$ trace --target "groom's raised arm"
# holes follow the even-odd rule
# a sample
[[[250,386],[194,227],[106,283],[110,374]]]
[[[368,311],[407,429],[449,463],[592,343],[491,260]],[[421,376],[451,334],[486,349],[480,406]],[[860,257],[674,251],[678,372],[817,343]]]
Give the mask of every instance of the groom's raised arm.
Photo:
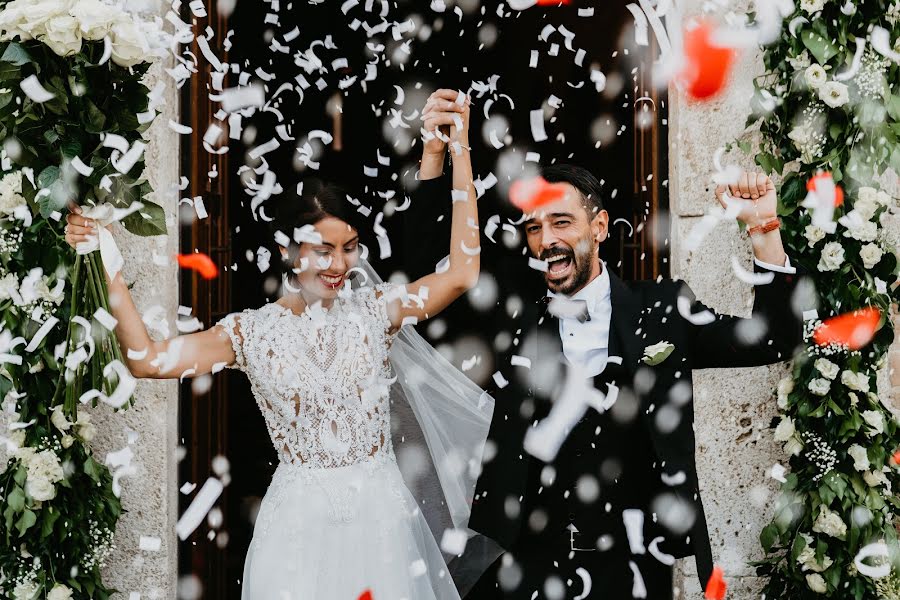
[[[789,360],[802,340],[802,317],[795,313],[792,300],[799,281],[804,273],[802,269],[797,268],[796,272],[773,271],[757,263],[754,270],[758,273],[774,273],[771,283],[756,285],[752,317],[744,318],[728,315],[719,315],[695,299],[690,289],[684,284],[679,294],[691,301],[691,314],[698,315],[707,310],[715,316],[715,320],[707,324],[689,324],[691,352],[694,368],[718,368],[758,366]]]

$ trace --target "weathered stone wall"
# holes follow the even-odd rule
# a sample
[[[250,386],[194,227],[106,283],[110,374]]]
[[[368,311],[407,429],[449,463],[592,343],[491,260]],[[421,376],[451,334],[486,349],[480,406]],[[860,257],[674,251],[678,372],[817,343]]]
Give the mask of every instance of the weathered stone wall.
[[[99,434],[94,446],[95,457],[101,462],[105,461],[107,453],[123,449],[130,444],[136,473],[122,479],[122,504],[126,512],[120,520],[115,540],[117,548],[104,570],[104,581],[122,592],[120,598],[132,600],[132,593],[139,593],[141,599],[170,599],[176,597],[177,569],[177,539],[174,533],[178,504],[178,479],[176,454],[178,446],[178,381],[142,380],[138,383],[135,408],[116,414],[103,404],[93,411]],[[160,306],[159,317],[151,322],[151,336],[168,328],[168,335],[176,335],[175,321],[179,298],[177,266],[171,258],[178,250],[178,229],[176,218],[179,173],[179,137],[167,126],[168,120],[179,121],[179,94],[161,67],[170,65],[157,64],[150,70],[149,83],[151,89],[158,80],[168,81],[161,112],[146,135],[149,142],[146,154],[147,175],[155,191],[155,201],[165,208],[169,235],[149,238],[134,236],[120,227],[115,228],[114,235],[125,259],[124,278],[132,287],[131,292],[138,309],[143,315],[154,314],[151,307]],[[139,550],[141,536],[160,538],[161,544],[158,551]],[[166,258],[167,266],[159,266],[153,262],[153,255]]]
[[[758,368],[695,371],[695,423],[699,477],[709,526],[715,562],[723,568],[729,585],[729,599],[742,600],[758,599],[762,582],[747,563],[762,557],[758,534],[771,517],[771,506],[779,485],[767,474],[771,466],[786,459],[767,428],[777,412],[773,392],[778,380],[789,371],[788,363]],[[752,253],[749,240],[739,234],[737,224],[720,224],[693,253],[685,247],[685,240],[702,215],[716,203],[713,192],[713,152],[741,134],[749,111],[753,77],[763,72],[761,52],[745,52],[734,70],[730,87],[718,100],[693,104],[674,88],[670,88],[669,141],[672,265],[672,275],[685,279],[700,300],[720,313],[748,316],[752,305],[752,289],[733,276],[730,256],[736,256],[744,267],[752,270]],[[880,377],[879,393],[885,404],[900,408],[900,343],[891,355],[895,369],[892,391],[888,364]],[[676,580],[683,588],[683,598],[702,599],[693,559],[683,560],[676,571]],[[723,162],[758,170],[751,158],[737,151],[725,156]],[[900,217],[886,221],[886,229],[900,241]],[[897,177],[889,175],[884,182],[897,197]]]

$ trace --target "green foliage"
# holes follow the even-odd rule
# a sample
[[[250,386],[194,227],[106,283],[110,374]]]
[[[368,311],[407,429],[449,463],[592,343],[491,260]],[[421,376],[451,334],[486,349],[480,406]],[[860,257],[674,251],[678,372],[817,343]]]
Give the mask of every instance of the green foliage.
[[[898,423],[875,394],[877,372],[884,366],[894,333],[885,317],[873,340],[860,351],[838,350],[831,352],[818,348],[807,334],[805,351],[796,359],[790,381],[781,382],[778,395],[784,418],[791,418],[803,449],[789,459],[791,468],[771,521],[759,534],[765,557],[754,564],[766,582],[763,592],[768,600],[803,600],[823,597],[860,600],[878,597],[877,586],[899,595],[900,549],[897,542],[897,528],[900,523],[900,471],[890,455],[900,447]],[[798,10],[786,19],[781,39],[763,50],[766,72],[756,80],[750,124],[760,123],[762,143],[755,151],[756,162],[767,172],[782,175],[778,212],[783,222],[782,235],[791,258],[805,267],[816,284],[820,319],[874,305],[885,315],[899,298],[897,249],[889,247],[883,234],[871,242],[854,239],[844,223],[815,242],[805,234],[813,219],[801,205],[807,195],[806,182],[820,171],[830,172],[845,192],[845,203],[836,209],[835,220],[849,213],[859,200],[861,188],[878,188],[875,178],[888,168],[900,166],[900,102],[896,82],[900,81],[900,64],[884,60],[883,84],[862,89],[859,75],[843,82],[848,86],[850,101],[843,106],[827,107],[805,81],[804,71],[810,63],[825,66],[829,82],[852,63],[857,36],[866,37],[871,25],[888,29],[892,45],[900,36],[900,28],[886,20],[890,3],[880,0],[853,3],[854,14],[843,15],[840,2],[827,2],[820,14],[810,15]],[[889,544],[893,577],[877,581],[860,573],[853,562],[862,547],[880,541]],[[806,152],[788,135],[802,124],[810,104],[823,109],[817,127],[822,136],[818,152]],[[810,391],[810,382],[824,377],[814,362],[823,357],[837,365],[840,372],[823,396]],[[824,244],[838,242],[844,250],[844,261],[836,270],[823,270],[819,264]],[[848,531],[839,537],[813,527],[825,508],[839,516]],[[809,577],[816,577],[814,571],[799,561],[808,559],[812,549],[827,591],[823,594],[811,590]],[[878,244],[885,252],[880,261],[867,268],[860,254],[868,243]],[[870,468],[861,473],[848,451],[855,445],[865,449]],[[843,372],[864,374],[869,391],[861,391],[842,381]],[[814,453],[817,446],[835,452],[835,463],[830,466]],[[865,419],[880,415],[884,429],[878,433]],[[797,16],[806,16],[807,22],[797,21],[796,37],[786,27]],[[870,220],[877,224],[888,208],[881,204]],[[873,478],[876,473],[884,476],[882,484]],[[774,107],[764,92],[775,98]]]
[[[17,583],[28,579],[39,586],[43,598],[56,583],[70,587],[74,600],[107,599],[116,591],[103,585],[100,571],[123,507],[113,492],[111,471],[91,456],[90,444],[77,425],[66,436],[50,421],[54,407],[61,406],[67,419],[76,422],[81,392],[94,388],[110,395],[118,381],[102,374],[106,364],[123,357],[116,339],[94,321],[90,338],[94,354],[74,370],[64,366],[64,357],[89,341],[71,318],[78,315],[90,321],[97,308],[110,308],[99,252],[77,257],[64,240],[60,216],[72,201],[85,205],[106,202],[123,209],[139,201],[143,206],[122,223],[138,236],[166,233],[162,208],[147,199],[153,191],[143,177],[144,163],[141,159],[126,173],[120,173],[112,163],[113,149],[103,146],[102,136],[115,133],[131,145],[140,140],[146,125],[139,124],[135,115],[148,112],[148,89],[142,81],[147,63],[126,69],[109,62],[98,66],[104,43],[85,41],[81,53],[63,59],[38,41],[0,43],[0,134],[15,169],[24,171],[22,193],[34,218],[26,225],[17,220],[0,219],[0,237],[21,236],[17,244],[0,247],[0,278],[10,273],[20,279],[35,267],[65,283],[65,297],[48,309],[59,320],[32,353],[21,350],[22,365],[6,362],[0,372],[0,399],[13,400],[21,422],[35,422],[24,431],[23,449],[0,467],[0,597],[11,597]],[[29,487],[28,453],[50,450],[61,463],[65,477],[55,483],[55,497],[39,502]],[[12,299],[0,300],[2,333],[30,340],[42,324]],[[55,97],[46,103],[35,103],[20,92],[21,81],[34,74]],[[70,164],[77,157],[94,172],[82,177]],[[56,348],[67,350],[61,358]]]

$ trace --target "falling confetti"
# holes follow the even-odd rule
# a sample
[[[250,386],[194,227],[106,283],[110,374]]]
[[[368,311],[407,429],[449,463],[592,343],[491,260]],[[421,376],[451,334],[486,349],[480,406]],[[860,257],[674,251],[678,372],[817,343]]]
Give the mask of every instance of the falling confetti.
[[[366,589],[359,597],[358,600],[373,600],[373,596],[370,590]]]
[[[881,317],[881,312],[874,306],[843,314],[826,320],[815,330],[813,337],[816,344],[820,346],[835,344],[845,346],[852,350],[858,350],[869,343],[878,327]]]
[[[688,95],[697,100],[708,100],[719,94],[725,86],[737,52],[732,48],[713,44],[713,38],[715,27],[711,21],[701,19],[696,21],[684,33],[684,55],[685,65],[679,77]]]
[[[566,185],[561,183],[550,183],[539,176],[529,179],[520,179],[513,183],[509,190],[510,202],[524,212],[531,212],[542,206],[555,202],[563,198],[566,193]]]
[[[192,254],[178,254],[177,259],[178,263],[181,268],[190,269],[195,271],[206,279],[212,279],[218,276],[218,268],[206,254],[200,253]]]
[[[807,191],[815,193],[827,201],[827,205],[838,207],[842,205],[844,201],[844,197],[842,188],[834,182],[833,178],[830,172],[822,172],[811,178],[807,183]]]
[[[705,588],[705,598],[708,600],[724,600],[727,589],[727,584],[724,579],[724,575],[721,567],[715,566],[712,574]]]

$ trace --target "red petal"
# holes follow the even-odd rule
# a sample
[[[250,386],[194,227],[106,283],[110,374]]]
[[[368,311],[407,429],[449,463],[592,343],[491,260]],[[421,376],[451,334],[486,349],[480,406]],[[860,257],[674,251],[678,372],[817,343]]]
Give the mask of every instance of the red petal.
[[[823,346],[833,343],[845,345],[851,350],[857,350],[868,344],[874,335],[881,318],[881,312],[876,307],[868,307],[863,309],[843,314],[826,320],[815,331],[813,337],[816,344]]]
[[[718,566],[715,566],[712,574],[706,586],[705,593],[705,598],[708,600],[724,600],[727,589],[727,584],[724,578],[722,569]]]
[[[514,182],[509,191],[511,203],[524,212],[531,212],[539,207],[562,199],[566,193],[566,183],[550,183],[539,176],[528,179],[520,179]]]
[[[817,186],[819,181],[826,180],[832,181],[832,176],[830,172],[820,172],[807,181],[807,191],[815,192],[818,191]],[[834,206],[837,207],[842,205],[844,201],[844,196],[842,188],[837,183],[831,182],[834,187]]]
[[[547,6],[568,5],[571,3],[571,0],[537,0],[536,4],[540,6]]]
[[[695,99],[708,99],[721,92],[726,83],[736,55],[734,48],[718,46],[712,43],[714,28],[712,21],[701,19],[696,22],[696,27],[687,28],[684,34],[684,52],[685,66],[682,71],[679,78],[685,86],[687,93]]]
[[[178,264],[182,268],[194,270],[204,278],[209,279],[215,278],[218,274],[218,268],[207,255],[200,253],[182,254],[177,255]]]
[[[899,449],[893,453],[893,460],[896,466],[900,466],[900,449]]]
[[[373,600],[373,597],[371,591],[367,589],[359,596],[358,600]]]

